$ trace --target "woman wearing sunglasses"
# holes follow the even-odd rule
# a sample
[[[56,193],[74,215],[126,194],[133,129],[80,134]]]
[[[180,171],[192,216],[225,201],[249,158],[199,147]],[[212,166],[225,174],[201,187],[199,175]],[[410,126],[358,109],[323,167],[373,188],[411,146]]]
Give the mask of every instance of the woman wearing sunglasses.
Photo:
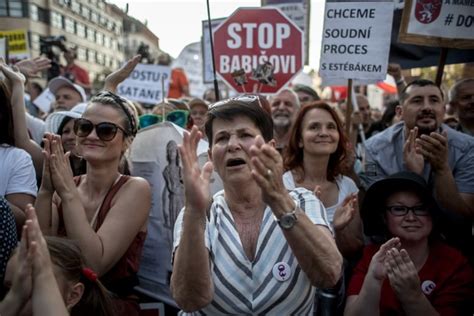
[[[138,315],[138,303],[131,298],[132,289],[137,283],[136,274],[146,233],[146,222],[151,202],[151,193],[147,181],[141,178],[125,176],[119,173],[119,162],[130,145],[137,132],[138,121],[132,108],[126,100],[110,92],[102,92],[92,98],[81,118],[77,119],[74,124],[78,150],[87,164],[87,173],[74,179],[58,135],[47,135],[45,142],[45,158],[43,178],[36,205],[39,220],[42,230],[52,235],[66,236],[77,241],[89,266],[96,272],[106,287],[120,298],[115,305],[121,309],[120,315]]]
[[[437,232],[437,216],[439,212],[429,187],[423,178],[412,172],[400,172],[373,184],[367,191],[361,210],[364,221],[364,228],[367,235],[376,236],[385,241],[380,244],[371,244],[366,247],[362,258],[355,269],[349,285],[345,315],[472,315],[474,298],[472,270],[466,258],[458,251],[448,246],[441,241]]]

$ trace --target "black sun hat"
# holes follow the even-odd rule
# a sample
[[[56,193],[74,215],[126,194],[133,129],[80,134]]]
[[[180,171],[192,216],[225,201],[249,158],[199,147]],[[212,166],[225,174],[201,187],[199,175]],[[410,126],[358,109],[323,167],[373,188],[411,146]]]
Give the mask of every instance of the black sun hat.
[[[424,178],[414,172],[403,171],[389,176],[372,184],[367,191],[362,204],[360,211],[364,226],[364,233],[368,236],[383,236],[386,231],[385,223],[383,219],[387,198],[394,193],[404,191],[416,192],[429,207],[433,219],[437,217],[440,212],[431,190]]]

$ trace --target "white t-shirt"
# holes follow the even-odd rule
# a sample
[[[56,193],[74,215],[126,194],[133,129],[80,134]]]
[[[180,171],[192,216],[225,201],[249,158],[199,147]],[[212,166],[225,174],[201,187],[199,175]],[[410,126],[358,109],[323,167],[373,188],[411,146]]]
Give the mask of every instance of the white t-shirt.
[[[41,144],[45,130],[45,122],[42,120],[38,118],[34,117],[28,113],[26,113],[26,118],[27,126],[28,130],[31,135],[32,139],[38,144]]]
[[[36,197],[37,193],[37,185],[36,176],[31,157],[27,152],[21,149],[3,144],[0,144],[0,196],[17,193],[25,193]]]
[[[343,202],[346,197],[352,193],[358,193],[359,190],[354,182],[351,178],[344,176],[340,175],[336,177],[336,183],[339,189],[338,200],[336,204],[330,207],[326,207],[326,211],[328,218],[329,223],[332,225],[334,214],[338,206]],[[283,176],[283,181],[284,185],[288,190],[292,190],[296,187],[294,179],[291,171],[287,171]]]

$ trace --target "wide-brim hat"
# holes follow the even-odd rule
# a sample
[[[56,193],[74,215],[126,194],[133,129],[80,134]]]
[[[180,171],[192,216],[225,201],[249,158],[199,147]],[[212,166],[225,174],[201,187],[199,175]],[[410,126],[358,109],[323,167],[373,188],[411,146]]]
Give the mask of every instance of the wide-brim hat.
[[[65,77],[60,76],[53,79],[48,83],[48,87],[50,91],[54,94],[61,88],[64,87],[68,87],[78,92],[82,98],[82,102],[87,102],[87,97],[84,88],[74,83]]]
[[[364,224],[364,233],[368,236],[383,236],[386,232],[386,225],[383,219],[385,210],[385,204],[388,197],[396,192],[405,191],[414,192],[418,194],[430,207],[432,217],[436,217],[441,213],[435,200],[431,189],[423,177],[413,172],[404,171],[396,173],[374,183],[370,186],[365,195],[364,200],[360,209],[360,213]]]
[[[86,103],[80,103],[72,108],[70,111],[62,111],[54,112],[49,115],[48,116],[45,121],[45,132],[53,133],[58,135],[59,128],[66,117],[74,119],[80,118],[84,112],[87,105]]]

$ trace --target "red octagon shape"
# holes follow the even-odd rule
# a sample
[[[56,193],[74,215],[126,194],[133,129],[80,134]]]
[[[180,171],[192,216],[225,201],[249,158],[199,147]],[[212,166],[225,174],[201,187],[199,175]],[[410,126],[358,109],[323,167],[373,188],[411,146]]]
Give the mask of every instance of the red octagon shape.
[[[303,32],[283,13],[277,8],[239,8],[217,28],[214,31],[214,48],[216,71],[225,82],[236,91],[240,93],[264,93],[271,94],[276,93],[288,83],[303,68]],[[273,76],[276,82],[273,86],[252,79],[252,70],[266,62],[270,62],[274,68]],[[244,85],[238,85],[231,74],[241,68],[245,71],[248,82]]]

